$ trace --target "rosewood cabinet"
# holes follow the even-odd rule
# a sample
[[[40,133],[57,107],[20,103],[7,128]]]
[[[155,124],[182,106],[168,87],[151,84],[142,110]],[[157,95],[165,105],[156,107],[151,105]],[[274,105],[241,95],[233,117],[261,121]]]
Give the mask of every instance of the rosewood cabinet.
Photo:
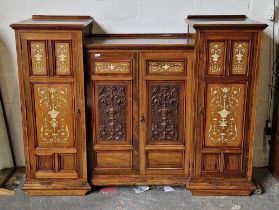
[[[264,24],[254,24],[252,20],[247,20],[245,16],[233,16],[229,17],[215,16],[189,16],[186,22],[196,30],[196,71],[197,85],[196,92],[197,96],[195,106],[198,110],[195,121],[196,125],[195,146],[195,156],[193,160],[194,168],[188,187],[194,195],[248,195],[256,188],[251,180],[256,106],[258,88],[259,66],[259,58],[261,42],[261,31],[267,26]]]
[[[26,164],[26,181],[23,188],[29,195],[84,195],[90,188],[87,182],[86,150],[84,92],[83,62],[82,45],[82,32],[92,20],[88,17],[78,17],[74,24],[71,19],[65,20],[49,20],[50,25],[41,20],[42,16],[34,16],[33,18],[24,22],[11,25],[16,31],[17,50],[21,96],[21,105]]]
[[[18,63],[20,85],[27,178],[23,188],[29,195],[83,195],[90,190],[88,182],[94,186],[115,185],[184,185],[195,195],[249,195],[255,188],[251,180],[252,172],[253,148],[259,65],[261,34],[266,25],[250,20],[244,16],[189,16],[185,21],[196,30],[194,34],[149,34],[103,35],[91,34],[92,18],[85,16],[35,16],[31,19],[11,25],[16,31]]]
[[[93,146],[93,172],[92,181],[93,185],[116,184],[160,184],[163,178],[165,183],[176,184],[186,184],[189,174],[190,141],[192,132],[190,126],[185,126],[191,124],[191,103],[192,99],[191,83],[193,72],[193,53],[179,50],[173,52],[168,49],[150,52],[155,47],[151,45],[148,52],[139,49],[127,48],[120,53],[115,46],[113,51],[100,48],[96,50],[94,44],[87,47],[90,62],[89,67],[91,78],[91,85],[89,85],[90,98],[92,102],[91,119]]]

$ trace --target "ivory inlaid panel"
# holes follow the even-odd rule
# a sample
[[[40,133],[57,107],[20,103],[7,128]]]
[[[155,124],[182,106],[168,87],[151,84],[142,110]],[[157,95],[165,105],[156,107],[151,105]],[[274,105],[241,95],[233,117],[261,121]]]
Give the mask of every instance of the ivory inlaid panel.
[[[232,74],[240,75],[244,75],[247,74],[248,61],[249,57],[249,42],[234,42],[233,45],[233,55],[232,70]]]
[[[37,42],[34,41],[30,42],[31,59],[31,63],[32,75],[47,75],[47,55],[46,46],[46,42]]]
[[[175,62],[148,62],[148,69],[149,73],[183,73],[185,70],[185,63],[182,61],[179,61]]]
[[[130,62],[122,62],[118,61],[116,62],[96,62],[94,63],[95,67],[95,73],[109,74],[110,73],[129,73],[130,71]]]
[[[209,42],[208,47],[208,75],[223,75],[225,63],[225,42]]]
[[[241,147],[242,143],[242,135],[244,127],[243,121],[244,115],[244,111],[246,92],[246,84],[207,84],[206,110],[206,115],[205,138],[205,146],[216,147],[228,147],[232,146],[237,147]]]
[[[73,146],[74,133],[73,130],[74,119],[73,114],[73,88],[71,84],[34,84],[35,113],[36,121],[37,145],[40,147],[58,147]]]
[[[68,42],[55,42],[55,50],[56,68],[56,75],[70,75],[71,73],[71,60],[70,43]]]

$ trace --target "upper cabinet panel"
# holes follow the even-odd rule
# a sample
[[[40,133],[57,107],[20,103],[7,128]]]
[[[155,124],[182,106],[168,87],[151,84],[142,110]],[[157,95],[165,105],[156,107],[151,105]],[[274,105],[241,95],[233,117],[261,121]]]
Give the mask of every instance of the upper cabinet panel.
[[[249,53],[249,45],[250,45],[249,41],[232,41],[232,75],[246,75],[248,71]]]
[[[48,70],[47,63],[48,63],[47,58],[48,60],[47,52],[46,41],[33,41],[29,42],[30,53],[31,67],[31,74],[34,75],[38,75],[43,76],[48,74]]]
[[[71,42],[57,42],[56,40],[54,45],[55,51],[55,74],[58,75],[70,75],[71,73],[71,54],[72,56],[71,49]]]
[[[226,42],[224,41],[210,41],[208,42],[207,51],[208,58],[207,65],[208,65],[207,70],[207,74],[209,75],[220,76],[224,75],[225,68],[226,48]]]

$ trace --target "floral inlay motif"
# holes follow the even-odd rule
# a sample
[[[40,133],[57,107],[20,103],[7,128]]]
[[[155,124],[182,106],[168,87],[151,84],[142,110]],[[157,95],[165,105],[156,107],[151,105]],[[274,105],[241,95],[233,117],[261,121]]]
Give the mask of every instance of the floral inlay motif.
[[[30,43],[31,53],[32,71],[33,75],[43,75],[47,74],[47,70],[46,63],[47,63],[46,58],[46,50],[45,43],[43,42],[32,42]]]
[[[56,62],[56,74],[59,75],[69,75],[70,73],[70,43],[55,43]]]
[[[207,121],[206,125],[207,133],[207,138],[214,143],[236,143],[240,138],[242,127],[242,122],[244,94],[244,85],[233,85],[229,84],[225,85],[214,85],[210,84],[208,87],[207,110]]]
[[[95,73],[129,73],[130,65],[130,63],[128,62],[95,62]]]
[[[233,60],[232,73],[235,74],[246,74],[247,70],[248,59],[249,43],[247,42],[234,42],[233,47]]]
[[[40,113],[36,113],[41,115],[41,125],[38,125],[39,132],[39,139],[44,143],[67,143],[70,136],[70,129],[68,124],[67,124],[70,120],[66,118],[71,114],[67,112],[69,108],[72,108],[71,101],[69,101],[69,95],[73,93],[66,87],[60,86],[62,87],[56,86],[40,86],[36,88],[38,102],[37,103],[40,107]]]
[[[184,62],[149,62],[149,71],[150,73],[165,72],[183,72],[184,70]]]
[[[223,73],[224,65],[224,53],[225,47],[224,42],[210,42],[209,45],[209,74],[221,75]]]

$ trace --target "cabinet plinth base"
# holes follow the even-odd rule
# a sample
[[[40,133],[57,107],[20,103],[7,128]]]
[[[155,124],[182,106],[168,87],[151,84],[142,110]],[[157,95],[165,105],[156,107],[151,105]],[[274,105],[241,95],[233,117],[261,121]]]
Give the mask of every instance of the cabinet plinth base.
[[[169,185],[182,186],[186,184],[189,180],[189,177],[187,176],[161,175],[159,176],[153,175],[105,175],[94,175],[91,181],[92,185],[98,186],[113,185],[113,186],[120,185]]]
[[[56,196],[60,195],[67,196],[84,196],[85,194],[91,190],[91,188],[87,181],[81,180],[31,180],[27,180],[24,184],[22,188],[23,191],[32,196],[43,196],[41,195],[50,196]]]
[[[229,180],[225,181],[224,179],[219,181],[220,180],[214,179],[191,179],[187,186],[187,190],[188,188],[192,193],[192,195],[201,196],[221,196],[219,195],[228,196],[249,196],[256,188],[252,181],[248,180],[235,180],[231,181]]]

